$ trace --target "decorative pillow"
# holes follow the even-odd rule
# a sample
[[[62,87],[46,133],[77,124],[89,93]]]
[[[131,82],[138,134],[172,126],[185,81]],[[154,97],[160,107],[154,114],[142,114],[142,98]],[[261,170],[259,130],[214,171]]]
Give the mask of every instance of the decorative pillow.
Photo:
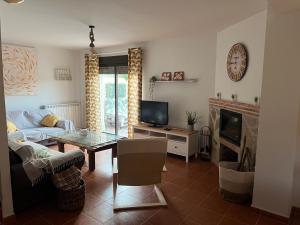
[[[43,119],[42,118],[41,125],[48,127],[54,127],[59,120],[60,119],[56,116],[52,114],[50,114],[46,115]]]
[[[10,121],[7,120],[7,132],[9,133],[13,133],[17,131],[18,131],[18,129],[14,123]]]

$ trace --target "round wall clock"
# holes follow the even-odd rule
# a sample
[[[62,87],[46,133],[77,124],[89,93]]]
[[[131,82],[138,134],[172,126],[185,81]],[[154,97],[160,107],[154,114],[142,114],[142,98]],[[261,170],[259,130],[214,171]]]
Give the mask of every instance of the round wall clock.
[[[248,64],[248,55],[246,47],[242,44],[240,43],[236,43],[238,44],[233,45],[230,50],[227,57],[227,72],[230,79],[236,82],[241,80],[244,76],[246,72]]]

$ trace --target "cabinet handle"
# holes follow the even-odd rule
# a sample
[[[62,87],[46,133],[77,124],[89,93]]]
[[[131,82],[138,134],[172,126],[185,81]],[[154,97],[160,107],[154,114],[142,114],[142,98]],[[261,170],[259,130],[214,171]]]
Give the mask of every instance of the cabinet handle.
[[[176,148],[177,150],[177,146],[173,146]]]

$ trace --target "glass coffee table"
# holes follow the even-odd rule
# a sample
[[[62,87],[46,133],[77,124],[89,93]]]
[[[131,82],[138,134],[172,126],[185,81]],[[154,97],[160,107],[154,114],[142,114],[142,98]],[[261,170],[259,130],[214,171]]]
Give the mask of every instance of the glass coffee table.
[[[112,149],[112,164],[114,159],[117,155],[117,141],[123,139],[127,138],[104,132],[95,132],[89,131],[87,135],[83,136],[79,131],[74,131],[72,132],[68,132],[53,134],[48,136],[53,140],[57,141],[58,147],[60,152],[64,152],[64,145],[69,144],[80,147],[80,149],[84,151],[86,150],[88,154],[89,170],[94,172],[95,168],[95,153],[101,151]]]

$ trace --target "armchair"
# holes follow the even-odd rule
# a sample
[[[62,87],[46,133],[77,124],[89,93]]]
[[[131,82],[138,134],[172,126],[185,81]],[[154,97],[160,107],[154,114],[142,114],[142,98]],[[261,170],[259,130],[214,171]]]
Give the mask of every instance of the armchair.
[[[167,203],[158,185],[161,183],[161,173],[164,167],[167,151],[167,140],[164,138],[150,138],[148,139],[140,139],[122,140],[118,141],[117,159],[114,160],[114,177],[113,182],[114,210],[129,209],[144,207],[148,207],[167,206]],[[118,205],[116,202],[116,197],[118,185],[133,186],[137,186],[154,185],[154,190],[160,202],[152,203],[122,205]]]

